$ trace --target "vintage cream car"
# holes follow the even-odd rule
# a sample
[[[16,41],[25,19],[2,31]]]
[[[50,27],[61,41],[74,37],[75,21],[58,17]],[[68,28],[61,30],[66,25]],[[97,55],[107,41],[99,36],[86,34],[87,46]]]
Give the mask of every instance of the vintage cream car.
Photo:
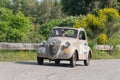
[[[43,64],[44,60],[44,59],[48,58],[47,59],[55,61],[55,64],[59,64],[61,60],[68,60],[70,61],[70,65],[71,67],[75,67],[76,63],[76,61],[83,61],[84,63],[84,65],[88,66],[90,62],[90,58],[92,57],[92,52],[89,46],[88,45],[86,33],[84,29],[82,28],[78,28],[62,27],[55,27],[53,28],[52,28],[50,37],[47,42],[44,41],[40,43],[39,47],[37,51],[37,61],[39,65]]]

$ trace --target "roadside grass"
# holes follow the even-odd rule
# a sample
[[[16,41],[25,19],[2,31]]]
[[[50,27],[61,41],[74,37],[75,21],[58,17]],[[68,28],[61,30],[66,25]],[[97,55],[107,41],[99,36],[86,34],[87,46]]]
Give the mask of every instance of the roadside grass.
[[[93,53],[92,55],[92,59],[120,59],[120,49],[116,49],[111,51],[102,51],[94,49],[92,49]]]
[[[36,58],[37,54],[36,56],[36,51],[21,51],[15,50],[17,51],[9,50],[0,50],[0,62],[9,62],[24,61],[36,61]],[[97,50],[93,48],[92,51],[93,52],[92,57],[93,61],[95,59],[99,60],[100,59],[120,59],[120,49],[116,49],[112,51],[103,51]]]
[[[96,40],[89,40],[89,46],[91,47],[93,55],[92,53],[92,59],[120,59],[120,48],[114,47],[114,50],[106,51],[99,50],[95,49],[94,45],[98,45],[97,44]],[[120,44],[118,42],[120,41],[118,39],[120,38],[111,38],[115,40],[109,40],[112,41],[107,44],[113,45],[115,45]],[[112,43],[115,42],[115,44]],[[112,44],[110,44],[110,43],[111,43]]]
[[[15,50],[17,51],[9,50],[0,50],[0,60],[1,62],[5,62],[8,61],[6,62],[20,61],[35,61],[36,59],[36,51],[19,51]]]

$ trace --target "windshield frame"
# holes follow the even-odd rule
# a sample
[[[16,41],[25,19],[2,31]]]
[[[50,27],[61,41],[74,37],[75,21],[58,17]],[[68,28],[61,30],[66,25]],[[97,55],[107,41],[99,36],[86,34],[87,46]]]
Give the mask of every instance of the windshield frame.
[[[64,37],[77,38],[78,32],[78,30],[74,29],[69,28],[71,29],[67,28],[55,28],[51,30],[50,38],[51,37]]]

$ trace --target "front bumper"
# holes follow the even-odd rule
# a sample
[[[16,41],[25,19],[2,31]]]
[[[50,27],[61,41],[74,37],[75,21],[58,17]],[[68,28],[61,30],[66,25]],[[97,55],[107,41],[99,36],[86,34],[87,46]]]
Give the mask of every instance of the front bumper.
[[[72,55],[73,54],[69,51],[68,53],[67,49],[65,52],[65,50],[61,51],[60,50],[55,54],[57,55],[51,56],[49,53],[49,51],[44,52],[46,53],[41,53],[38,49],[37,54],[38,58],[39,57],[51,59],[70,59]],[[70,49],[69,48],[69,50],[70,50]]]

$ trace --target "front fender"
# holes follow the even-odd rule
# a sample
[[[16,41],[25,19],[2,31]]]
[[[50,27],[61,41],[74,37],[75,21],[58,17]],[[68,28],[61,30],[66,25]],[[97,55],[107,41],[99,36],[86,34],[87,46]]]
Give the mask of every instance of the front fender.
[[[64,48],[62,52],[61,50],[58,56],[59,59],[70,59],[75,51],[76,49],[76,47],[74,46],[69,46],[68,48]]]
[[[72,56],[77,49],[77,47],[72,45],[69,49],[70,49],[70,52],[71,58]]]
[[[87,59],[90,54],[90,58],[92,58],[92,51],[90,47],[88,45],[88,47],[87,50],[88,48],[87,53]]]

